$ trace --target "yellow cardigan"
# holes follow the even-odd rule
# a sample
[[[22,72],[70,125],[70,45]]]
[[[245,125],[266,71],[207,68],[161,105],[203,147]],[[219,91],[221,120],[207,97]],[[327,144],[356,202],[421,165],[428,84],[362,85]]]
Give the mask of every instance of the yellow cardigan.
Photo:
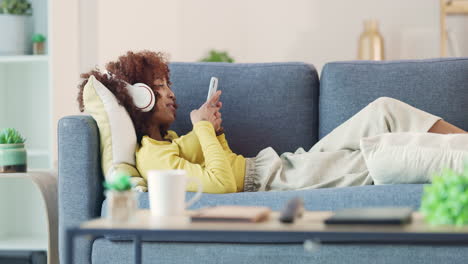
[[[147,180],[147,174],[149,170],[183,169],[187,171],[188,176],[196,177],[202,181],[203,185],[203,192],[210,193],[230,193],[243,191],[245,171],[245,158],[232,152],[229,147],[224,134],[217,137],[212,124],[208,121],[200,121],[195,124],[193,131],[180,137],[173,131],[168,131],[168,135],[164,138],[172,141],[159,141],[146,136],[142,138],[141,143],[136,153],[136,162],[137,168],[143,177]],[[187,191],[197,191],[196,184],[192,183],[187,186]]]

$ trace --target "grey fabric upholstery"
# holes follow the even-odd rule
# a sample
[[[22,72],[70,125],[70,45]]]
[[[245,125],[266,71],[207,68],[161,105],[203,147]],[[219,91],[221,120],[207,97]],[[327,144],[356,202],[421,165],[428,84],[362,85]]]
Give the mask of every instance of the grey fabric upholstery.
[[[322,71],[319,97],[317,75],[313,67],[301,63],[245,64],[176,63],[170,64],[173,87],[180,104],[178,120],[173,129],[182,134],[190,130],[189,111],[205,100],[210,76],[217,76],[220,80],[219,88],[223,91],[223,115],[228,138],[233,150],[248,156],[253,156],[262,148],[272,145],[278,152],[293,151],[298,147],[308,148],[315,143],[319,133],[321,137],[373,100],[382,96],[394,97],[441,116],[463,128],[468,128],[468,94],[468,58],[414,61],[386,62],[339,62],[327,64]],[[464,246],[340,244],[325,244],[315,253],[304,252],[302,245],[280,244],[205,244],[145,242],[143,248],[144,263],[346,263],[465,263],[468,252]],[[59,165],[59,199],[60,255],[63,259],[63,236],[66,228],[101,215],[103,204],[98,132],[95,121],[90,116],[69,116],[60,120],[58,129]],[[194,207],[225,204],[266,205],[275,210],[281,209],[285,201],[296,196],[304,197],[308,210],[332,210],[350,207],[389,205],[419,206],[423,185],[392,185],[388,186],[370,186],[282,192],[222,194],[204,194],[202,199]],[[95,241],[81,239],[75,243],[75,263],[120,263],[131,263],[133,256],[133,245],[126,241],[112,241],[103,238]],[[140,207],[148,208],[147,194],[141,194]]]
[[[222,97],[223,107],[221,111],[223,115],[223,124],[232,150],[247,157],[253,157],[262,149],[270,146],[280,153],[288,151],[293,152],[299,147],[309,148],[317,142],[318,110],[318,74],[313,66],[302,63],[274,63],[252,64],[208,63],[170,63],[172,87],[180,107],[177,112],[177,119],[171,128],[179,134],[185,134],[192,129],[189,115],[191,110],[198,108],[206,99],[211,76],[216,76],[219,80],[218,89],[223,91]]]
[[[193,208],[198,208],[207,206],[239,204],[246,205],[267,206],[275,210],[281,210],[285,203],[290,199],[297,197],[304,198],[305,208],[312,211],[329,210],[333,210],[347,208],[356,208],[374,206],[408,206],[418,210],[420,203],[420,198],[422,194],[423,185],[419,184],[404,184],[402,185],[381,185],[375,186],[371,185],[367,186],[336,188],[294,191],[270,192],[251,192],[227,194],[203,194],[201,199],[194,204]],[[139,198],[139,208],[149,208],[149,202],[148,193],[140,193]],[[102,215],[106,215],[107,204],[105,200],[103,206]],[[193,193],[187,193],[187,200],[193,196]]]
[[[64,234],[67,227],[76,226],[83,222],[99,216],[103,199],[102,178],[100,161],[99,132],[95,121],[89,116],[70,116],[60,119],[58,126],[58,176],[59,234],[59,251],[60,259],[63,259],[64,250]],[[84,239],[77,239],[75,250],[75,263],[90,263],[91,246],[92,242]]]
[[[321,138],[356,113],[370,102],[379,97],[385,96],[395,98],[403,101],[418,108],[439,116],[452,123],[464,129],[468,129],[468,87],[468,58],[441,59],[380,62],[361,61],[339,62],[327,63],[322,70],[320,82],[319,121],[319,137]]]
[[[348,263],[371,264],[397,264],[465,263],[468,256],[467,246],[459,246],[404,245],[360,244],[321,244],[314,253],[305,251],[303,245],[291,244],[232,244],[210,243],[158,243],[148,242],[143,244],[143,263],[161,263],[168,264],[191,263],[216,264],[229,264],[290,263],[325,264]],[[94,244],[92,256],[93,263],[105,264],[126,263],[133,263],[133,244],[129,242],[115,242],[104,239],[98,239]]]

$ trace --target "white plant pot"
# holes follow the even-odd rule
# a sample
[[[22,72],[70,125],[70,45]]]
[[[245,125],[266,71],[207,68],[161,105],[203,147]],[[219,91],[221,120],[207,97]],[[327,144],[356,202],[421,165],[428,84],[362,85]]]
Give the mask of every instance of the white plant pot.
[[[108,218],[114,223],[121,223],[130,222],[135,219],[133,218],[135,215],[138,208],[138,193],[132,190],[126,191],[116,191],[106,190],[105,194],[107,198],[107,210]]]
[[[31,54],[32,44],[31,38],[32,36],[32,23],[31,16],[10,15],[4,14],[0,14],[0,55],[18,55]]]

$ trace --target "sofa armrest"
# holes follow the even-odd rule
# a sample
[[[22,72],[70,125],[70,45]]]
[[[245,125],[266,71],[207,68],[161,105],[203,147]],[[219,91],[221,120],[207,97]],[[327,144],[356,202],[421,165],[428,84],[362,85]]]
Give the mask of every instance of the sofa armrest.
[[[82,222],[99,216],[103,199],[102,177],[100,161],[99,131],[96,123],[92,117],[88,116],[67,116],[58,121],[58,172],[59,236],[60,260],[64,258],[64,246],[66,228],[80,224]],[[90,263],[92,240],[76,239],[75,244],[74,263]]]

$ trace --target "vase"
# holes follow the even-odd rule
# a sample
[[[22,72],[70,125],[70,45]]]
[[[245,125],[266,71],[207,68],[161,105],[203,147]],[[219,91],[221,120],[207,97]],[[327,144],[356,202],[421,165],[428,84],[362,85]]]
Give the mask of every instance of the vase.
[[[137,210],[138,209],[137,198],[138,193],[134,191],[130,190],[126,191],[117,191],[109,190],[106,191],[107,203],[107,215],[111,222],[118,223],[127,223],[133,220]]]
[[[0,173],[9,173],[22,172],[26,172],[27,168],[27,153],[23,142],[19,144],[0,144]]]
[[[31,16],[16,15],[4,14],[0,14],[0,55],[18,55],[31,54],[32,47],[30,38],[32,34],[32,23]]]
[[[374,60],[376,61],[385,59],[384,52],[384,43],[383,38],[378,29],[378,22],[375,20],[365,20],[364,23],[364,32],[360,36],[359,41],[358,60]]]

